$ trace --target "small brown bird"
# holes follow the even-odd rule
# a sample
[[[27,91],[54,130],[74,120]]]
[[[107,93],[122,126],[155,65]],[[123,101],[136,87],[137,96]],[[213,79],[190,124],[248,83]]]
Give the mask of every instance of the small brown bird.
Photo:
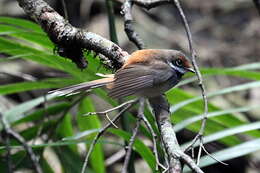
[[[132,95],[149,98],[157,96],[162,94],[176,85],[181,79],[184,74],[189,71],[194,73],[188,58],[181,52],[176,50],[154,49],[145,49],[136,51],[129,56],[122,67],[114,74],[108,75],[104,75],[105,78],[92,81],[86,82],[76,85],[70,86],[52,91],[50,93],[55,93],[59,95],[68,95],[91,89],[105,86],[109,91],[108,95],[113,98],[119,98],[128,96]]]

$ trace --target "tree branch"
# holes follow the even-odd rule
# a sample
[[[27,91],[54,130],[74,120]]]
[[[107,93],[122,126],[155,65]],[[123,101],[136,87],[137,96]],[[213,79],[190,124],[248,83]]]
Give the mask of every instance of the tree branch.
[[[143,116],[144,108],[144,100],[142,97],[139,101],[140,105],[139,106],[137,118],[136,126],[133,131],[132,134],[131,139],[130,137],[129,143],[127,147],[125,158],[122,170],[121,169],[121,173],[127,173],[128,165],[129,167],[130,158],[132,151],[132,150],[134,143],[136,137],[140,126],[141,124],[141,117]]]
[[[124,15],[124,28],[129,40],[133,42],[138,48],[139,49],[144,49],[144,44],[142,40],[134,29],[133,24],[132,9],[133,4],[132,0],[125,0],[124,4],[123,4],[121,13]]]
[[[184,153],[181,149],[176,137],[176,135],[171,124],[170,119],[169,105],[165,97],[166,96],[157,96],[159,97],[150,98],[149,101],[154,112],[158,126],[160,130],[163,142],[164,142],[165,147],[168,154],[171,158],[170,161],[171,161],[170,165],[170,169],[169,169],[171,173],[178,173],[182,172],[182,166],[180,160],[183,160],[194,172],[199,173],[203,173],[203,172],[196,164],[191,158],[191,157]]]
[[[74,27],[70,24],[52,8],[48,4],[42,0],[17,0],[26,13],[38,23],[48,35],[51,40],[57,45],[61,48],[60,54],[73,60],[78,66],[78,67],[83,68],[84,64],[83,58],[80,56],[84,48],[85,49],[92,50],[101,54],[109,58],[114,69],[119,69],[122,65],[124,61],[124,57],[128,55],[128,53],[122,50],[119,46],[108,40],[94,33],[85,31],[81,29]],[[70,53],[67,52],[69,48]]]
[[[85,173],[85,172],[88,162],[90,155],[91,154],[93,150],[95,145],[100,137],[101,136],[102,136],[109,127],[113,125],[114,121],[115,123],[124,113],[125,112],[139,100],[134,100],[134,102],[131,102],[126,105],[125,106],[109,123],[100,129],[98,133],[93,140],[93,141],[90,146],[86,156],[84,162],[81,172],[81,173]],[[112,121],[113,123],[111,123]]]
[[[153,98],[149,99],[149,102],[153,110],[154,114],[155,115],[157,124],[161,133],[163,143],[164,143],[166,151],[171,158],[172,156],[174,163],[170,163],[169,167],[170,166],[174,166],[174,167],[171,172],[177,173],[181,173],[182,167],[179,157],[179,155],[177,155],[176,151],[181,150],[179,145],[174,131],[172,126],[170,122],[170,118],[169,105],[165,97],[166,96],[160,96]]]
[[[142,116],[142,120],[148,129],[151,133],[152,134],[153,148],[153,152],[155,156],[156,162],[156,171],[160,170],[159,169],[160,166],[164,171],[167,170],[164,165],[160,163],[157,149],[157,144],[156,142],[157,136],[148,120],[147,119],[143,113]]]
[[[188,148],[192,147],[194,143],[198,140],[200,140],[201,144],[203,144],[203,136],[206,125],[207,116],[208,112],[208,101],[206,92],[205,87],[203,83],[203,79],[196,61],[197,56],[196,52],[193,47],[193,41],[192,36],[189,25],[187,21],[186,17],[180,4],[179,0],[172,0],[176,6],[179,12],[182,19],[183,24],[185,28],[186,33],[188,38],[189,46],[191,54],[191,61],[198,79],[199,85],[204,103],[204,113],[201,125],[201,127],[198,134],[197,135],[194,139],[192,143]],[[203,150],[202,149],[200,146],[199,151]],[[201,157],[198,157],[198,161],[200,158]]]

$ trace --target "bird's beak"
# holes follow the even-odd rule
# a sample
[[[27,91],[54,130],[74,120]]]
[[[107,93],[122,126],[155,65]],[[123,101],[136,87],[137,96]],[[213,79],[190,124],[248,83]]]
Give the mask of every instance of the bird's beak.
[[[195,70],[192,68],[186,68],[186,70],[190,72],[195,73]]]

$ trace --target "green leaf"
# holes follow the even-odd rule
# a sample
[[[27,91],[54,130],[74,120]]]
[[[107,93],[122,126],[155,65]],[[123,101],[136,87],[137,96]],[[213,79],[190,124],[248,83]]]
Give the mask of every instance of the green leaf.
[[[260,87],[260,81],[253,81],[255,82],[244,83],[246,84],[241,84],[227,88],[221,89],[214,92],[208,93],[208,98],[221,95],[228,94],[228,93],[240,91],[249,89],[254,88]],[[174,112],[184,106],[191,103],[202,99],[202,97],[200,96],[190,99],[186,100],[177,104],[173,106],[171,106],[171,112]]]
[[[49,164],[46,160],[45,158],[42,158],[40,162],[41,165],[44,173],[55,173],[55,171],[51,166],[50,164],[49,166]]]
[[[254,80],[260,80],[260,72],[250,71],[252,70],[256,70],[260,69],[260,63],[249,63],[251,64],[247,64],[235,67],[225,68],[201,68],[201,72],[203,75],[203,77],[204,79],[213,75],[217,75],[218,76],[223,75],[228,76],[232,76],[249,79]],[[192,82],[197,81],[197,77],[195,76],[193,76],[193,77],[185,79],[183,79],[178,85],[177,83],[177,87],[180,86],[185,85]],[[184,76],[191,76],[191,74],[188,74]]]
[[[228,114],[239,113],[251,111],[252,109],[256,109],[260,107],[258,106],[247,106],[238,108],[224,110],[213,112],[209,112],[207,116],[210,120],[211,117],[220,116]],[[204,116],[204,114],[200,115],[194,116],[193,117],[186,119],[180,122],[174,126],[175,133],[176,132],[178,132],[186,127],[191,124],[198,121],[202,120]]]
[[[240,69],[239,67],[229,68],[211,68],[205,69],[205,68],[201,70],[203,75],[207,76],[212,75],[225,75],[239,77],[254,80],[260,80],[260,72],[257,72],[245,70],[246,69],[253,69],[253,66],[248,65],[248,67],[246,68],[242,68]]]
[[[203,142],[204,144],[218,140],[222,138],[224,138],[228,136],[235,135],[241,133],[246,133],[244,132],[260,129],[260,122],[253,122],[255,123],[251,123],[235,127],[223,130],[219,132],[217,132],[208,136],[206,136],[203,138]],[[181,147],[186,148],[189,144],[188,142]],[[198,142],[194,144],[194,148],[195,147],[199,145],[199,142]]]
[[[24,116],[17,117],[15,120],[16,121],[9,121],[9,123],[15,125],[21,123],[29,122],[32,121],[36,121],[42,119],[47,115],[49,116],[58,114],[59,113],[63,111],[71,106],[71,104],[67,102],[62,102],[64,103],[60,103],[53,105],[51,105],[46,108],[37,109],[35,112],[28,114],[23,114]]]
[[[55,47],[54,46],[50,40],[48,38],[47,34],[46,34],[43,32],[37,32],[31,31],[27,29],[22,28],[17,26],[0,23],[0,35],[12,36],[21,41],[25,41],[32,44],[32,46],[39,46],[43,49],[51,50]]]
[[[77,156],[79,155],[74,153],[76,152],[73,152],[65,146],[61,147],[55,147],[54,149],[56,154],[57,153],[59,157],[60,162],[61,160],[61,164],[63,167],[64,173],[78,173],[82,170],[81,169],[83,162],[83,160],[79,157]],[[88,169],[86,172],[86,173],[91,172],[93,172]]]
[[[52,55],[52,52],[43,52],[42,50],[38,50],[33,48],[14,41],[3,38],[0,37],[0,49],[2,53],[5,53],[11,55],[18,55],[25,54],[29,52],[33,55],[28,55],[22,58],[26,59],[31,60],[49,67],[67,72],[74,76],[75,77],[81,80],[85,79],[82,72],[73,64],[68,60],[64,58],[54,55]]]
[[[27,56],[32,55],[34,54],[28,53],[24,54],[16,55],[12,56],[8,56],[4,58],[2,58],[0,59],[0,63],[3,62],[4,62],[17,59]]]
[[[78,69],[75,64],[71,62],[71,60],[66,59],[62,57],[55,55],[53,55],[53,52],[39,50],[32,47],[10,39],[0,37],[0,52],[8,54],[14,56],[19,56],[23,54],[26,54],[30,51],[31,55],[22,56],[21,58],[34,61],[40,64],[69,73],[78,80],[83,81],[96,79],[97,77],[95,74],[99,65],[99,64],[98,60],[93,58],[92,54],[89,54],[88,57],[89,64],[91,64],[87,69],[83,70]],[[101,69],[100,72],[103,72],[104,69]]]
[[[207,120],[207,124],[204,135],[215,133],[216,131],[220,131],[226,128],[226,127],[230,127],[240,125],[245,123],[245,122],[230,114],[227,114],[230,116],[212,117],[213,118]],[[187,105],[181,109],[178,110],[172,114],[171,119],[174,124],[176,124],[180,122],[185,119],[192,117],[197,114],[202,114],[204,110],[203,106],[203,102],[200,100],[198,101],[193,103],[189,105]],[[171,105],[175,105],[184,100],[184,101],[189,99],[193,97],[192,96],[186,92],[176,88],[172,92],[168,92],[168,98],[169,100]],[[232,145],[239,144],[242,140],[234,136],[231,136],[227,139],[221,139],[221,142],[227,145]],[[196,132],[199,130],[201,125],[199,121],[187,127],[190,131]],[[208,105],[209,111],[210,112],[220,111],[220,109],[209,103]]]
[[[135,139],[134,145],[133,146],[134,148],[147,163],[154,172],[155,170],[155,158],[151,150],[139,139]],[[131,138],[131,134],[124,131],[117,129],[113,129],[111,128],[107,130],[115,135],[116,135],[120,137],[129,142],[130,138]]]
[[[101,129],[92,129],[90,130],[86,130],[82,132],[80,132],[76,134],[73,136],[68,137],[61,139],[64,140],[78,140],[85,137],[90,135],[99,131]]]
[[[0,18],[0,22],[3,23],[9,24],[11,25],[18,26],[25,29],[35,31],[42,32],[42,30],[40,26],[39,25],[28,20],[20,19],[16,18],[8,17],[1,16]]]
[[[18,105],[3,113],[3,117],[11,124],[11,123],[16,121],[20,119],[25,117],[24,113],[25,114],[28,111],[37,106],[45,101],[49,100],[57,96],[53,95],[48,95],[45,97],[39,97],[35,99],[28,101]],[[2,130],[2,124],[0,124],[0,130]]]
[[[37,135],[40,130],[43,134],[48,132],[50,129],[51,128],[55,125],[55,121],[54,120],[50,120],[45,122],[38,124],[40,125],[35,125],[31,127],[29,127],[25,129],[24,130],[19,132],[20,134],[21,135],[22,135],[24,139],[28,141],[31,140],[32,140],[38,137]],[[13,144],[12,145],[16,144],[16,142]]]
[[[59,125],[57,129],[57,133],[63,138],[66,137],[70,137],[74,135],[74,132],[72,124],[72,117],[71,119],[72,115],[70,114],[66,114],[62,121]],[[68,147],[76,154],[78,154],[77,147],[76,145],[69,145]]]
[[[79,106],[78,110],[79,110],[77,117],[77,121],[80,131],[83,131],[96,129],[101,127],[101,124],[97,116],[89,116],[85,117],[81,116],[88,112],[94,112],[95,110],[93,103],[93,102],[90,97],[85,97],[87,98],[83,99]],[[94,148],[92,153],[90,157],[90,163],[93,169],[96,173],[103,173],[105,172],[104,153],[101,144],[97,144]],[[95,135],[91,135],[87,137],[87,140],[93,140],[94,136]],[[86,146],[89,147],[89,145]]]
[[[49,78],[51,79],[46,79],[38,81],[26,82],[22,82],[10,84],[2,85],[0,87],[0,94],[2,95],[7,94],[11,94],[20,92],[36,90],[41,89],[58,88],[78,83],[80,81],[73,79],[68,78],[70,79],[62,78],[64,79],[58,78]]]
[[[235,70],[255,70],[260,69],[260,63],[258,62],[254,62],[256,63],[252,63],[240,65],[236,67],[232,68]]]

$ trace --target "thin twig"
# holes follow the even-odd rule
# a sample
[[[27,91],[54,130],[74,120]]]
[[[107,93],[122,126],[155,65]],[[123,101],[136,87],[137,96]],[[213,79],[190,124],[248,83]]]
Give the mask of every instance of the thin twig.
[[[128,171],[127,172],[129,164],[131,155],[134,142],[140,127],[141,121],[139,117],[136,123],[136,126],[133,131],[133,133],[129,141],[128,147],[127,145],[126,148],[126,153],[124,162],[123,167],[121,171],[121,173],[127,173]]]
[[[144,115],[143,113],[142,116],[142,120],[151,133],[152,134],[153,148],[153,152],[155,156],[156,162],[156,168],[157,172],[160,166],[163,170],[164,171],[168,169],[164,166],[164,165],[160,163],[158,155],[157,147],[157,143],[156,142],[157,136],[148,120],[147,119]]]
[[[199,165],[201,156],[202,154],[202,148],[203,144],[202,146],[203,143],[200,142],[199,151],[198,150],[197,160],[196,164]]]
[[[106,115],[105,113],[106,117],[111,124],[116,128],[118,128],[118,126],[112,121],[111,120],[108,115],[107,113]]]
[[[109,123],[108,124],[101,129],[100,129],[98,133],[93,140],[93,141],[90,146],[89,148],[86,156],[84,162],[81,172],[81,173],[85,173],[85,172],[88,162],[90,155],[91,154],[93,150],[95,145],[97,142],[99,138],[99,137],[113,124]],[[124,109],[123,109],[110,121],[114,122],[118,120],[122,115],[125,111],[126,111],[138,101],[139,100],[135,100],[135,102],[133,102],[127,103],[129,104],[125,106]]]
[[[28,154],[32,162],[33,167],[34,167],[36,172],[39,173],[43,173],[43,172],[39,163],[37,157],[34,153],[32,149],[27,143],[23,137],[19,134],[17,133],[13,130],[12,129],[9,124],[6,120],[2,114],[1,112],[0,114],[0,119],[2,120],[0,120],[2,124],[4,129],[5,129],[6,133],[14,138],[20,143],[22,144],[25,150]]]
[[[196,73],[199,83],[199,87],[200,87],[204,103],[204,114],[200,129],[192,145],[191,146],[199,139],[201,143],[203,141],[202,139],[204,132],[206,124],[208,111],[208,102],[207,95],[205,89],[205,87],[203,83],[203,79],[198,66],[196,60],[197,55],[193,47],[193,41],[192,36],[189,25],[187,21],[186,17],[180,4],[179,0],[173,0],[179,12],[182,19],[183,24],[185,28],[186,33],[188,38],[189,46],[191,54],[191,58],[192,64]]]
[[[132,9],[133,4],[132,0],[125,0],[124,4],[123,4],[121,13],[124,15],[124,25],[125,31],[127,35],[129,40],[133,42],[138,48],[138,49],[142,49],[144,48],[144,44],[143,42],[137,33],[134,29],[133,24]]]
[[[190,169],[197,173],[204,173],[193,160],[190,156],[181,151],[181,152],[178,153],[181,159],[187,164]]]
[[[201,147],[208,156],[209,156],[217,162],[221,163],[222,164],[227,166],[228,164],[224,162],[223,162],[220,160],[216,158],[211,154],[207,151],[204,145],[201,146]]]
[[[128,166],[129,164],[130,158],[132,151],[133,145],[139,129],[141,122],[141,117],[143,116],[144,108],[144,100],[142,97],[139,101],[140,104],[139,107],[137,118],[136,126],[133,131],[132,134],[131,139],[130,137],[129,143],[127,147],[125,158],[122,170],[121,169],[121,173],[127,173]]]
[[[136,99],[132,99],[134,100],[130,100],[123,103],[118,106],[112,108],[104,111],[98,112],[89,112],[81,116],[87,116],[101,114],[101,115],[105,115],[110,112],[117,110],[125,106],[135,102],[138,100]]]

